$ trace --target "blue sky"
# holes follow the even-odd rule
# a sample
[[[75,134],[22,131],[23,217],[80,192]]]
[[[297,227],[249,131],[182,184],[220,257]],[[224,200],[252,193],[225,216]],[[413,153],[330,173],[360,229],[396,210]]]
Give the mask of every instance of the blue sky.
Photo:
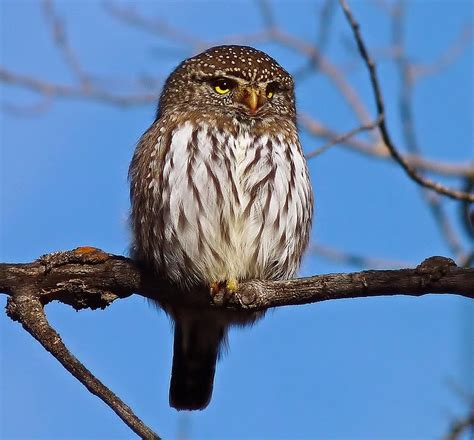
[[[183,414],[168,408],[168,391],[173,337],[167,318],[138,296],[117,302],[104,311],[82,311],[78,313],[60,303],[47,306],[48,317],[72,352],[162,437],[196,439],[432,439],[440,437],[453,417],[462,415],[467,406],[449,383],[473,393],[472,303],[456,296],[396,297],[333,301],[272,311],[254,327],[230,332],[230,350],[218,365],[213,400],[206,411]],[[127,169],[136,141],[153,120],[155,104],[124,108],[76,99],[57,99],[45,111],[31,117],[0,111],[1,147],[1,261],[28,262],[46,253],[89,244],[119,255],[127,252],[129,238]],[[337,147],[310,162],[316,205],[313,239],[320,243],[356,253],[416,264],[428,255],[451,255],[417,188],[398,167]],[[7,439],[125,439],[133,436],[114,413],[73,378],[18,325],[0,313],[0,437]],[[71,41],[86,69],[110,81],[145,74],[163,79],[181,59],[190,55],[189,49],[143,31],[127,27],[108,15],[98,1],[57,1],[57,12],[64,18]],[[473,47],[472,42],[459,58],[439,74],[426,77],[416,87],[414,108],[418,135],[423,152],[430,158],[455,162],[473,160]],[[52,42],[38,1],[1,0],[1,64],[14,71],[61,83],[74,82]],[[229,35],[260,30],[262,21],[254,2],[235,1],[227,2],[135,2],[137,10],[150,17],[158,17],[212,42]],[[416,61],[431,62],[457,37],[460,27],[473,21],[472,2],[418,0],[407,3],[407,42],[409,55]],[[341,132],[359,125],[345,102],[322,74],[297,81],[297,107]],[[326,54],[338,66],[351,61],[350,81],[373,113],[373,101],[366,72],[356,56],[350,56],[351,34],[340,12],[336,7]],[[318,32],[316,15],[322,3],[280,1],[273,3],[278,25],[299,37],[314,41]],[[351,2],[370,48],[388,47],[391,38],[387,18],[373,2]],[[379,71],[386,100],[388,121],[395,140],[403,146],[397,111],[398,78],[391,62],[380,62]],[[348,271],[356,269],[308,254],[301,271],[303,275]],[[40,101],[37,94],[1,84],[1,105],[29,106]],[[271,44],[259,45],[293,73],[304,63],[296,53]],[[303,134],[304,150],[309,151],[325,143]],[[456,202],[444,201],[448,211],[455,216]]]

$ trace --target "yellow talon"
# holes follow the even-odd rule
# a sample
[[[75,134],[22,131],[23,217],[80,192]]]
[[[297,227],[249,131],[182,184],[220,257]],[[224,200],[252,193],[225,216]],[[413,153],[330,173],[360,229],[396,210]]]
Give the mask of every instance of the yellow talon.
[[[212,295],[214,295],[218,293],[220,289],[219,282],[212,282],[210,285],[210,290]]]
[[[238,286],[238,281],[235,279],[230,279],[226,281],[217,281],[210,283],[209,288],[210,286],[210,291],[212,295],[216,295],[220,292],[223,291],[226,293],[233,293],[237,290]]]
[[[226,284],[226,288],[228,292],[233,293],[237,290],[238,286],[238,281],[235,279],[229,279]]]

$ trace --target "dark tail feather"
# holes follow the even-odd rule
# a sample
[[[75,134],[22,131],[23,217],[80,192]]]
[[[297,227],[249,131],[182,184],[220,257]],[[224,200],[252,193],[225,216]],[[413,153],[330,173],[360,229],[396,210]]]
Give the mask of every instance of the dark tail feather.
[[[223,340],[225,331],[223,327],[212,322],[194,319],[175,321],[173,362],[169,396],[170,406],[180,410],[194,410],[203,409],[209,404],[212,394],[215,370],[220,345]]]

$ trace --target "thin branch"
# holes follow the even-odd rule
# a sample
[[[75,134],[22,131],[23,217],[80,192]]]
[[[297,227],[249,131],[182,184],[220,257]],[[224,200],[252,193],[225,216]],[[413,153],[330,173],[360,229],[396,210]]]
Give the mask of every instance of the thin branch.
[[[318,48],[303,40],[286,33],[275,26],[255,33],[228,36],[218,43],[229,42],[247,44],[258,42],[273,41],[283,46],[296,51],[314,62],[321,70],[335,85],[364,126],[371,125],[370,117],[360,98],[344,77],[343,73],[323,56]],[[56,84],[33,77],[15,73],[0,67],[0,80],[45,95],[49,101],[55,97],[64,97],[90,99],[120,106],[128,106],[155,103],[159,92],[159,87],[149,93],[142,93],[118,94],[105,90],[103,86],[93,85],[89,83],[81,83],[77,86]],[[160,35],[182,43],[195,51],[213,44],[171,26],[161,20],[155,20],[141,15],[132,7],[123,7],[107,1],[104,6],[113,15],[125,21]],[[403,157],[411,167],[423,169],[445,175],[460,176],[474,176],[474,167],[467,165],[453,165],[435,161],[429,161],[421,157],[411,157],[407,155]],[[344,143],[351,147],[358,148],[364,153],[387,159],[391,157],[385,146],[376,135],[371,145],[357,140]],[[78,66],[83,70],[67,39],[63,23],[51,12],[52,16],[56,18],[59,36],[56,42],[64,54],[65,58],[71,59],[70,64]],[[29,114],[36,112],[37,107],[21,111],[17,105],[11,107],[16,113]],[[331,141],[341,134],[333,134],[330,129],[326,129],[327,136],[322,135]],[[328,1],[322,10],[320,19],[324,15],[323,11],[331,10],[332,2]],[[39,106],[38,110],[44,110],[46,106]],[[47,5],[51,1],[45,0]]]
[[[393,144],[385,122],[385,117],[379,124],[380,132],[383,140],[390,152],[392,156],[401,166],[412,180],[423,186],[454,199],[463,200],[474,201],[474,194],[461,191],[449,188],[437,182],[424,178],[408,163],[404,159]],[[378,78],[376,71],[375,65],[368,52],[360,32],[360,27],[358,23],[355,19],[346,1],[347,0],[339,0],[345,15],[352,29],[360,53],[368,69],[372,86],[374,93],[378,116],[385,116],[385,107]]]
[[[456,60],[472,42],[473,28],[472,22],[462,27],[459,34],[453,42],[441,53],[437,59],[430,63],[420,63],[412,65],[411,72],[412,80],[416,81],[425,76],[436,74],[453,64]]]
[[[318,16],[318,23],[317,27],[318,31],[317,36],[314,43],[314,47],[317,47],[320,54],[323,55],[325,51],[329,41],[330,32],[334,30],[333,21],[336,3],[332,0],[324,0],[320,5]],[[298,81],[302,81],[304,77],[312,73],[317,73],[319,69],[318,60],[309,58],[296,72],[293,72],[293,77]]]
[[[265,29],[270,29],[275,27],[276,23],[272,8],[268,1],[269,0],[256,0],[257,6],[259,7],[263,23]]]
[[[42,0],[42,7],[45,17],[50,28],[53,40],[64,60],[66,64],[77,79],[86,86],[90,82],[90,78],[83,68],[75,52],[69,42],[63,21],[55,12],[53,2],[52,0]]]
[[[322,55],[319,49],[304,40],[287,33],[280,29],[274,29],[272,36],[273,40],[290,49],[295,50],[301,54],[313,60],[321,72],[323,72],[339,91],[346,101],[349,106],[354,112],[361,124],[370,124],[371,118],[359,95],[346,79],[343,73],[333,64]]]
[[[459,206],[459,216],[460,214],[462,224],[466,233],[472,240],[471,242],[472,244],[471,249],[474,254],[474,204],[465,202]],[[474,174],[473,176],[467,177],[464,181],[464,191],[469,192],[474,190]]]
[[[123,106],[130,106],[147,104],[156,102],[159,94],[158,91],[151,93],[121,95],[110,92],[87,85],[82,84],[78,86],[55,84],[29,76],[10,71],[0,66],[0,81],[24,88],[48,96],[79,98],[85,98],[101,102],[105,102],[116,105]]]
[[[462,435],[470,430],[474,430],[474,409],[471,409],[469,413],[464,417],[457,420],[453,422],[450,428],[448,433],[444,436],[444,440],[460,440]]]
[[[407,262],[396,261],[379,258],[369,257],[344,251],[317,243],[312,243],[309,247],[309,252],[316,255],[336,262],[341,264],[345,264],[361,268],[370,268],[368,267],[379,269],[396,268],[400,268],[407,265]]]
[[[102,400],[142,439],[157,440],[161,438],[144,424],[123,401],[92,374],[77,358],[72,355],[63,342],[60,336],[50,325],[45,315],[39,295],[36,294],[34,285],[17,288],[14,295],[9,298],[7,306],[7,313],[10,318],[21,323],[24,329],[29,333],[49,352],[62,364],[64,368],[83,384],[90,392]]]
[[[403,156],[405,161],[409,163],[414,168],[446,176],[451,177],[474,177],[474,165],[461,163],[457,164],[432,160],[417,155],[407,154]],[[355,151],[377,159],[387,160],[394,162],[389,151],[383,143],[375,144],[363,141],[359,139],[354,139],[349,137],[338,143],[341,145],[352,149]],[[298,118],[299,123],[303,129],[313,136],[320,138],[326,139],[331,142],[340,136],[344,136],[337,132],[330,129],[304,112],[300,112]]]
[[[161,20],[151,19],[140,14],[133,8],[122,8],[110,2],[106,2],[106,7],[109,12],[128,23],[161,36],[169,38],[189,46],[195,52],[214,45],[227,43],[238,44],[247,44],[268,41],[273,41],[283,46],[296,51],[305,57],[309,58],[333,83],[340,92],[361,123],[366,125],[371,122],[369,113],[355,89],[351,86],[342,73],[335,65],[331,64],[313,44],[285,32],[281,28],[276,26],[272,12],[268,2],[260,0],[258,3],[266,28],[262,31],[251,34],[230,35],[216,42],[202,40],[193,35],[184,34],[179,29],[170,27],[167,23]]]
[[[380,115],[375,121],[369,124],[360,126],[353,129],[343,134],[337,136],[322,146],[305,155],[307,160],[315,157],[323,153],[333,146],[344,142],[363,131],[371,130],[377,127],[381,119]]]
[[[205,42],[195,35],[183,31],[170,25],[165,21],[160,19],[147,17],[142,15],[137,12],[134,6],[122,7],[114,2],[106,1],[103,3],[106,10],[109,14],[125,23],[142,30],[148,31],[158,36],[170,39],[171,41],[179,43],[189,47],[205,45]]]
[[[123,107],[133,106],[156,103],[159,95],[159,90],[144,93],[118,94],[94,87],[81,85],[77,86],[52,83],[29,76],[14,72],[0,66],[0,81],[45,95],[45,100],[41,103],[51,104],[52,97],[83,99],[89,99],[93,101],[102,102]],[[364,154],[386,160],[392,159],[384,144],[373,144],[348,138],[326,127],[316,121],[307,114],[300,113],[299,120],[303,128],[313,135],[327,139],[332,142],[336,138],[343,136],[344,140],[338,142]],[[403,159],[413,167],[446,176],[461,177],[474,177],[474,166],[467,164],[456,164],[431,160],[415,155],[405,155]],[[35,106],[26,110],[11,104],[4,104],[7,110],[21,114],[30,114],[44,108]],[[368,127],[373,123],[369,122]]]
[[[408,151],[419,156],[421,155],[421,150],[418,143],[414,119],[413,102],[413,90],[414,82],[411,73],[412,65],[407,55],[404,42],[405,8],[405,4],[403,0],[399,0],[394,6],[392,12],[392,41],[393,45],[399,48],[398,52],[395,58],[395,62],[400,78],[399,109],[399,113],[402,126],[402,132]],[[424,187],[420,187],[422,196],[451,251],[455,255],[458,260],[464,258],[465,253],[460,240],[442,204],[439,196],[431,191]]]
[[[8,102],[3,103],[2,108],[7,112],[14,115],[19,116],[26,117],[37,116],[44,113],[51,107],[52,103],[52,97],[48,95],[42,95],[36,103],[26,106],[25,105],[21,106],[14,103]]]

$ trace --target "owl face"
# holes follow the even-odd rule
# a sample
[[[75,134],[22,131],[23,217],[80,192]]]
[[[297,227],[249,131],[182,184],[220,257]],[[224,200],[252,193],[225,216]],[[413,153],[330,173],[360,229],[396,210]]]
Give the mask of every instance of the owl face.
[[[240,119],[264,119],[279,115],[295,120],[294,84],[291,75],[287,72],[273,59],[261,51],[245,46],[217,46],[182,62],[169,77],[164,88],[160,101],[158,116],[179,110],[215,112],[220,115],[224,114]]]

